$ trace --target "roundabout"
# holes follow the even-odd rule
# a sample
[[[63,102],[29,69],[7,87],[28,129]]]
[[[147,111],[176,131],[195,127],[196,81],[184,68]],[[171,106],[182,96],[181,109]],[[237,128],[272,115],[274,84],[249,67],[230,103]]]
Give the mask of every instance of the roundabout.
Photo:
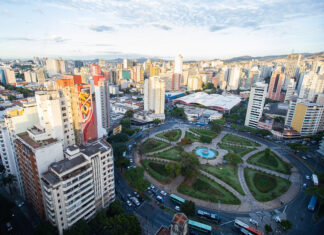
[[[301,178],[298,171],[286,158],[275,151],[269,149],[264,145],[246,137],[224,131],[217,133],[209,129],[184,127],[176,129],[171,129],[157,132],[144,139],[141,144],[141,151],[136,152],[136,163],[144,167],[145,171],[145,177],[152,183],[169,193],[174,193],[185,199],[190,200],[203,207],[225,211],[248,212],[253,212],[261,210],[269,210],[281,207],[283,203],[287,203],[293,200],[299,192],[301,184]],[[210,138],[212,142],[208,143],[200,140]],[[194,176],[190,176],[190,170],[195,172]],[[186,171],[186,166],[191,169]],[[191,162],[195,162],[193,166]]]

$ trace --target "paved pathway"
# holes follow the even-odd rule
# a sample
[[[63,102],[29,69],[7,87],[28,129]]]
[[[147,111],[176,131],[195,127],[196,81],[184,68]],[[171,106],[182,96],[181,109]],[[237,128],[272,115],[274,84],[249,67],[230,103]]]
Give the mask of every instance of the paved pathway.
[[[282,206],[282,202],[287,203],[293,199],[298,193],[300,189],[302,180],[301,176],[296,168],[293,168],[291,176],[274,171],[247,163],[247,159],[256,153],[264,150],[267,146],[260,144],[261,146],[257,147],[253,146],[243,146],[245,147],[258,148],[242,157],[244,163],[238,166],[238,174],[239,180],[245,195],[240,194],[228,184],[214,176],[204,171],[200,170],[201,174],[205,175],[221,185],[241,200],[241,205],[231,205],[221,204],[220,208],[218,204],[205,201],[190,197],[177,192],[177,188],[185,178],[181,175],[176,178],[168,185],[164,185],[153,178],[145,171],[145,177],[151,182],[168,193],[175,193],[187,200],[193,200],[196,204],[215,210],[220,209],[226,211],[247,212],[257,211],[278,208]],[[244,172],[244,167],[248,167],[289,180],[291,181],[291,185],[285,193],[279,197],[271,201],[265,202],[259,202],[254,198],[245,181]],[[227,154],[227,150],[220,149],[217,145],[228,132],[223,131],[209,144],[204,144],[197,142],[195,142],[189,146],[184,147],[185,151],[190,152],[198,146],[203,146],[217,150],[219,154],[216,159],[212,160],[200,159],[201,163],[204,164],[208,163],[212,165],[215,165],[223,161],[223,156]],[[158,132],[153,135],[148,137],[143,140],[144,141],[148,138],[155,138],[171,144],[172,145],[165,148],[151,153],[147,153],[145,159],[154,160],[164,162],[170,162],[171,160],[159,158],[151,157],[150,156],[167,150],[175,146],[178,141],[179,143],[183,137],[184,138],[186,131],[198,136],[196,133],[190,131],[189,128],[175,127],[182,130],[181,137],[177,142],[172,142],[155,136],[165,131]],[[275,154],[285,161],[289,162],[286,158],[274,150],[272,150]],[[140,156],[135,153],[135,160],[136,164],[140,165]],[[235,134],[243,138],[249,139],[254,142],[255,141],[245,136],[239,134]]]

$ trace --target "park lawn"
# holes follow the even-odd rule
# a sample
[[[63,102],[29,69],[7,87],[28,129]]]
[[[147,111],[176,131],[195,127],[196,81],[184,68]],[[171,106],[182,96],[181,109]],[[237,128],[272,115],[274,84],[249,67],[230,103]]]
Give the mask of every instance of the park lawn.
[[[244,146],[249,146],[256,147],[260,146],[260,144],[250,140],[243,137],[238,136],[233,134],[227,134],[222,138],[221,142],[226,143],[236,144]]]
[[[165,168],[165,164],[160,162],[149,160],[142,160],[141,162],[144,168],[151,176],[157,180],[162,183],[169,183],[171,180],[171,178]]]
[[[143,143],[142,144],[143,149],[144,153],[154,152],[165,148],[171,145],[163,141],[155,139],[149,138]]]
[[[265,151],[260,151],[262,152],[259,152],[250,157],[247,161],[248,163],[263,167],[271,170],[279,172],[285,174],[291,174],[291,165],[288,163],[284,161],[274,153],[270,151],[270,154],[267,158],[265,155]]]
[[[257,201],[263,202],[270,201],[278,197],[284,193],[288,190],[291,183],[291,182],[287,180],[280,177],[275,176],[256,170],[246,167],[245,166],[244,172],[244,176],[249,189]]]
[[[157,137],[165,139],[171,141],[178,141],[180,139],[181,135],[181,133],[182,133],[180,129],[173,129],[175,130],[171,130],[161,133],[160,133],[156,135]]]
[[[216,203],[219,201],[222,203],[227,204],[232,204],[237,205],[241,203],[239,199],[234,195],[223,187],[214,181],[202,175],[199,175],[192,184],[192,185],[189,184],[185,181],[180,184],[177,189],[178,192],[189,196],[195,198],[206,201],[208,201]]]
[[[238,146],[235,146],[229,145],[225,143],[218,143],[218,145],[221,149],[228,150],[229,153],[233,153],[238,155],[238,156],[242,157],[250,152],[251,152],[255,150],[257,149],[255,148],[246,148]]]
[[[181,151],[176,147],[172,147],[174,148],[171,148],[162,152],[156,153],[153,157],[161,158],[170,160],[179,161],[181,160]]]
[[[143,193],[147,189],[150,184],[149,181],[144,178],[144,168],[142,167],[138,167],[127,170],[124,174],[124,175],[129,184],[134,188]]]
[[[200,128],[189,128],[190,131],[197,134],[201,136],[207,136],[213,138],[217,137],[217,133],[214,132],[214,131],[206,129]]]
[[[193,133],[186,131],[185,134],[185,138],[187,138],[191,140],[193,142],[199,142],[200,141],[200,137],[193,134]]]
[[[239,181],[238,173],[238,169],[237,166],[227,164],[229,165],[223,165],[219,167],[217,167],[210,165],[203,165],[201,166],[202,170],[203,170],[214,176],[218,178],[226,183],[242,195],[246,195],[245,194],[243,190]]]

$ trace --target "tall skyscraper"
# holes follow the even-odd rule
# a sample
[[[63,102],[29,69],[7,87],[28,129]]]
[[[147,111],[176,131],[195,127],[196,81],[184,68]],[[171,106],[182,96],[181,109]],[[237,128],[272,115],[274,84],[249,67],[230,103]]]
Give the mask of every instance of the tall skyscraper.
[[[91,76],[98,76],[102,75],[101,72],[101,67],[99,65],[95,64],[91,64],[90,68],[90,72]]]
[[[298,92],[299,98],[304,99],[311,101],[313,101],[316,95],[324,92],[324,75],[319,75],[311,71],[312,72],[306,72],[302,73],[298,82],[297,90]]]
[[[51,76],[55,75],[59,73],[59,64],[57,60],[55,59],[50,59],[50,58],[46,60],[46,69],[49,76]]]
[[[40,85],[41,84],[45,83],[46,79],[46,76],[44,70],[41,68],[37,70],[37,81]]]
[[[150,111],[148,110],[154,111],[154,114],[164,114],[165,98],[165,81],[163,80],[159,77],[150,77],[149,79],[145,79],[144,84],[144,110],[146,111]]]
[[[174,73],[182,75],[183,69],[183,57],[180,53],[175,59]]]
[[[35,126],[22,133],[17,135],[15,142],[15,146],[19,162],[19,166],[25,194],[27,201],[31,203],[35,211],[43,218],[45,218],[45,212],[44,208],[42,191],[41,186],[41,181],[40,181],[42,174],[48,170],[49,165],[53,162],[59,161],[63,159],[63,150],[61,142],[53,138],[49,138],[47,133],[41,128]]]
[[[268,85],[264,83],[258,82],[252,86],[249,99],[247,111],[245,121],[245,126],[253,127],[256,128],[259,121],[262,116],[263,109],[265,100],[267,95],[267,89]]]
[[[11,84],[15,84],[16,82],[16,75],[14,71],[8,68],[5,70],[5,75],[7,83]]]
[[[227,83],[229,90],[237,90],[238,88],[239,81],[240,75],[240,68],[238,67],[232,67],[234,68],[230,68],[228,71]]]
[[[6,80],[5,71],[4,70],[0,68],[0,82],[4,84],[8,83],[7,82]]]
[[[96,110],[97,124],[97,128],[98,138],[100,138],[107,135],[107,130],[109,129],[110,125],[110,104],[109,99],[110,101],[109,88],[109,83],[108,79],[107,79],[102,76],[95,76],[93,77],[94,83],[94,90],[95,96]]]
[[[202,78],[199,76],[189,76],[187,86],[187,90],[191,91],[200,90],[202,89]]]
[[[286,78],[290,78],[295,77],[296,71],[300,61],[301,55],[297,54],[290,54],[292,55],[288,55],[286,60],[285,71]]]
[[[282,73],[282,68],[277,68],[272,74],[269,85],[268,94],[268,98],[273,99],[271,100],[282,101],[283,103],[285,96],[286,95],[282,93],[282,88],[285,78],[285,76],[283,72]]]
[[[171,90],[175,91],[180,90],[181,78],[181,74],[179,74],[173,73],[172,75],[172,79]]]

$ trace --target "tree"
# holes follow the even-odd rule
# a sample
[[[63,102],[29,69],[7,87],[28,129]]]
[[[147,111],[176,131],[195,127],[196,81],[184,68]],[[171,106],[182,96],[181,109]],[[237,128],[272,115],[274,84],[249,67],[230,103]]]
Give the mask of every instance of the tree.
[[[310,149],[308,147],[299,143],[288,143],[287,145],[292,149],[296,152],[295,153],[298,151],[306,152]]]
[[[231,153],[229,153],[224,156],[224,160],[228,161],[229,162],[230,162],[235,165],[243,163],[243,161],[237,154]]]
[[[215,133],[219,134],[221,131],[222,130],[220,125],[216,123],[212,123],[211,127],[211,131],[212,129]]]
[[[9,94],[8,99],[9,101],[13,101],[17,99],[16,96],[10,95]]]
[[[117,215],[108,219],[107,225],[108,231],[109,229],[109,234],[114,235],[140,235],[142,232],[140,224],[136,216],[131,214],[123,214],[121,215]]]
[[[264,156],[268,158],[269,156],[270,158],[270,148],[266,148],[264,152]]]
[[[134,113],[134,110],[132,109],[128,109],[130,110],[127,110],[124,116],[126,118],[132,118]]]
[[[318,199],[318,203],[319,201],[320,206],[324,205],[324,187],[320,186],[321,187],[317,186],[311,186],[313,187],[309,187],[306,189],[306,193],[311,196],[315,195]]]
[[[110,142],[116,142],[114,143],[123,142],[127,142],[129,140],[129,136],[128,138],[127,134],[121,133],[119,133],[115,135],[110,137],[107,139],[109,143]]]
[[[265,225],[265,229],[266,233],[269,233],[273,231],[272,227],[270,226],[272,225],[266,224]]]
[[[165,168],[168,173],[171,177],[174,177],[179,175],[181,171],[181,163],[177,162],[168,162],[165,166]]]
[[[131,122],[130,118],[123,118],[122,120],[121,118],[120,124],[121,124],[123,129],[126,128],[130,128],[131,126]]]
[[[203,135],[200,136],[200,141],[203,143],[211,143],[212,139],[211,137]]]
[[[122,204],[120,200],[115,200],[114,202],[110,204],[107,212],[110,217],[111,217],[125,213],[124,212],[124,207],[123,209]]]
[[[3,176],[1,180],[1,185],[5,187],[8,186],[9,188],[10,194],[12,194],[12,185],[15,181],[16,183],[16,179],[14,175],[10,174],[6,175],[8,176]]]
[[[161,122],[161,120],[159,119],[154,119],[153,121],[154,125],[159,125]]]
[[[116,167],[119,168],[120,168],[121,171],[125,168],[129,166],[130,165],[130,161],[127,159],[123,157],[118,157],[116,161],[115,162]]]
[[[221,126],[222,126],[226,124],[226,120],[224,118],[220,118],[222,119],[219,119],[211,121],[212,124],[217,124]]]
[[[180,205],[180,208],[181,212],[182,212],[188,216],[194,216],[195,214],[195,203],[191,201],[186,201]]]
[[[195,156],[191,154],[184,154],[182,161],[181,174],[185,177],[191,179],[197,176],[199,173],[200,162],[198,158]]]
[[[89,222],[89,227],[90,225],[91,230],[98,232],[99,231],[106,225],[107,221],[108,218],[105,210],[100,210],[93,219]]]
[[[282,220],[281,223],[280,223],[283,229],[283,230],[287,231],[291,229],[292,228],[292,224],[291,221],[287,220]]]
[[[181,145],[187,145],[192,144],[192,143],[191,139],[190,139],[186,137],[185,137],[181,139],[180,144]]]
[[[115,156],[118,160],[118,157],[122,157],[124,152],[128,151],[127,150],[127,147],[125,143],[123,142],[121,143],[113,143],[112,146],[114,154],[114,158]]]
[[[170,115],[171,113],[171,116],[179,118],[182,118],[183,120],[187,120],[187,117],[185,113],[183,108],[173,108],[175,109],[171,110]]]
[[[204,84],[203,87],[204,91],[206,89],[214,89],[215,88],[213,83],[207,82],[209,83]]]
[[[55,227],[50,223],[51,222],[45,221],[41,223],[36,227],[34,234],[35,235],[54,235],[58,234],[57,231],[56,227]]]
[[[71,227],[63,232],[64,234],[65,235],[87,235],[91,234],[91,229],[90,227],[85,220],[82,219],[77,222]]]

